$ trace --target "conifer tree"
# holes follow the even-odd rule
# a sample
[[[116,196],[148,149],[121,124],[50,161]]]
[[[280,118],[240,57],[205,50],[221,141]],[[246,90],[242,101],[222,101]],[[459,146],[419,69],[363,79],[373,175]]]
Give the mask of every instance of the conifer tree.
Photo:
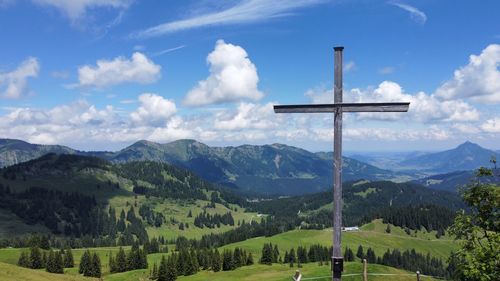
[[[20,256],[17,263],[18,266],[29,268],[30,267],[30,263],[28,254],[27,253],[23,251]]]
[[[79,268],[79,272],[80,274],[84,274],[84,276],[88,276],[88,272],[89,272],[91,264],[91,258],[90,253],[87,249],[83,254],[81,258]]]
[[[167,279],[167,262],[164,255],[162,255],[162,260],[161,258],[160,265],[158,271],[158,281],[166,281]]]
[[[221,270],[221,259],[220,254],[216,248],[212,257],[212,263],[211,267],[214,272],[217,272]]]
[[[158,278],[158,269],[156,261],[153,265],[153,267],[152,271],[150,275],[150,279],[155,280],[159,279]]]
[[[246,263],[247,267],[249,265],[253,265],[254,263],[253,257],[251,252],[250,254],[249,252],[247,259],[246,258]]]
[[[86,275],[89,276],[99,278],[101,277],[101,264],[99,256],[94,252],[91,259],[91,266],[90,275]]]
[[[177,279],[177,272],[174,257],[172,256],[168,258],[167,263],[166,281],[173,281]]]
[[[120,247],[115,259],[116,267],[116,272],[123,272],[127,270],[127,263],[126,256],[125,252],[122,247]]]
[[[230,250],[224,250],[223,254],[222,269],[224,271],[229,271],[234,269],[234,262],[233,264],[232,254]]]
[[[63,259],[62,255],[60,251],[55,252],[53,273],[57,273],[62,274],[64,273],[63,260]]]
[[[74,266],[74,260],[71,249],[69,248],[65,251],[64,258],[64,262],[63,264],[64,268],[73,268]]]
[[[361,258],[359,259],[364,259],[365,255],[364,256],[364,251],[362,245],[359,245],[358,248],[356,255],[356,257]]]
[[[41,252],[40,252],[39,248],[35,246],[36,247],[31,247],[30,252],[30,268],[34,269],[38,269],[43,268]]]
[[[52,273],[54,273],[55,267],[55,258],[53,250],[51,249],[49,252],[46,263],[46,271]]]

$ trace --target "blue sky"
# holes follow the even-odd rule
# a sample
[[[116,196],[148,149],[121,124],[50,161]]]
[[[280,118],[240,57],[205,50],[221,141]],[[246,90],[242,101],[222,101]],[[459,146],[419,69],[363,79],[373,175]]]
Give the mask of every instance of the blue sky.
[[[143,138],[162,143],[182,138],[193,138],[211,145],[226,145],[284,143],[312,150],[330,150],[332,143],[332,117],[328,115],[275,115],[272,110],[272,104],[332,102],[333,66],[333,46],[344,45],[344,100],[349,101],[411,101],[410,110],[407,114],[360,114],[345,116],[344,149],[353,151],[402,150],[435,150],[452,147],[467,140],[495,149],[500,149],[500,22],[498,1],[415,1],[241,0],[221,1],[59,0],[0,0],[0,137],[17,138],[36,143],[66,145],[85,150],[116,150]]]

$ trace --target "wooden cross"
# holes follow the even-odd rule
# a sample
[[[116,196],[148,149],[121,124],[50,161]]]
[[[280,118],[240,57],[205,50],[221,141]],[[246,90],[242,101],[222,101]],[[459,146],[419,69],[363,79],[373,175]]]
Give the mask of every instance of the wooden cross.
[[[334,47],[334,104],[314,104],[292,105],[275,105],[274,108],[275,113],[334,113],[334,169],[333,178],[334,182],[333,191],[333,203],[334,207],[333,214],[333,244],[332,267],[332,276],[334,281],[340,281],[343,268],[343,258],[341,250],[342,205],[342,112],[407,112],[409,107],[409,102],[371,103],[342,103],[343,87],[342,74],[343,47]]]

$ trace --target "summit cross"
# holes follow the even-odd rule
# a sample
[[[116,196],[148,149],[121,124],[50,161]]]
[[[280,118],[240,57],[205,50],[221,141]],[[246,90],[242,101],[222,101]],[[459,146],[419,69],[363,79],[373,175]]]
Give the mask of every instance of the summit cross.
[[[331,267],[332,265],[332,277],[334,281],[340,281],[343,269],[343,259],[341,247],[342,209],[342,116],[343,112],[408,112],[410,102],[369,103],[343,103],[343,83],[342,79],[343,51],[344,47],[334,47],[334,104],[310,104],[288,105],[275,105],[274,108],[275,113],[334,113],[334,143],[333,204],[333,249]]]

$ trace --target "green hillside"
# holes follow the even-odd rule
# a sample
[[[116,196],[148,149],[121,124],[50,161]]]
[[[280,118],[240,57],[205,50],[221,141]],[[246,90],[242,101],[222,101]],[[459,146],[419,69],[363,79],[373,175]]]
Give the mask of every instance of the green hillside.
[[[75,193],[80,194],[96,201],[95,209],[107,210],[113,206],[117,217],[122,210],[126,213],[133,208],[136,217],[142,219],[145,228],[150,237],[162,236],[168,239],[181,235],[190,238],[200,238],[203,234],[223,232],[236,227],[239,222],[257,220],[256,213],[245,212],[245,209],[236,204],[225,201],[242,200],[237,197],[227,197],[229,193],[189,172],[164,163],[143,162],[120,164],[114,164],[98,158],[73,155],[63,155],[49,154],[40,158],[5,168],[0,170],[0,182],[1,192],[8,189],[9,194],[4,194],[0,203],[0,228],[0,238],[15,235],[24,235],[31,232],[60,234],[65,230],[63,226],[68,224],[57,210],[53,210],[42,201],[38,200],[41,196],[29,197],[43,190],[62,193],[46,194],[47,198],[59,204],[65,204],[60,198]],[[210,215],[230,213],[234,219],[234,225],[221,224],[217,227],[196,228],[193,223],[195,218],[203,210]],[[148,223],[141,215],[140,209],[147,206],[154,214],[163,216],[161,226]],[[48,209],[51,221],[47,221],[47,215],[38,217],[36,208],[31,212],[20,204],[25,204],[36,206],[41,205]],[[65,212],[79,212],[69,201]],[[53,219],[58,222],[57,229],[54,224]],[[187,216],[191,209],[192,217]],[[184,229],[179,229],[182,222]],[[133,189],[139,187],[138,192]],[[46,228],[50,225],[51,229]]]
[[[361,231],[355,232],[343,232],[342,241],[343,247],[349,247],[355,251],[360,244],[366,248],[370,247],[375,251],[376,255],[380,256],[388,249],[400,249],[401,251],[414,249],[420,253],[430,253],[432,256],[444,259],[448,257],[451,251],[457,249],[458,246],[456,242],[448,238],[436,239],[414,237],[407,235],[397,235],[389,234],[375,230],[365,230],[361,227]],[[299,246],[310,246],[318,243],[330,247],[333,233],[331,229],[324,230],[295,230],[269,237],[259,237],[240,242],[227,245],[221,248],[232,248],[239,247],[251,252],[259,257],[264,243],[272,243],[278,245],[280,251],[290,250]]]

